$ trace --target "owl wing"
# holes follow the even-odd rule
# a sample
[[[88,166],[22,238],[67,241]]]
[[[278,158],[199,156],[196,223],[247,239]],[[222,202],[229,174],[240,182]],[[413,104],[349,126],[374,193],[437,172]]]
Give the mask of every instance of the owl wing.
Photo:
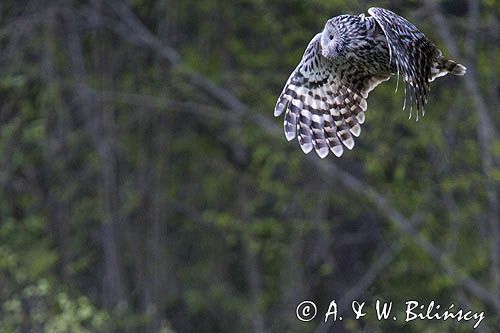
[[[431,70],[433,62],[442,52],[421,32],[411,23],[404,18],[388,10],[381,8],[371,8],[367,11],[376,21],[382,29],[386,37],[389,48],[391,62],[394,61],[397,70],[399,83],[399,75],[402,74],[405,82],[405,101],[403,107],[404,110],[408,100],[411,107],[416,103],[417,111],[417,120],[420,109],[424,113],[423,107],[427,102],[427,95],[429,91],[429,82],[431,78]]]
[[[360,65],[350,62],[332,62],[323,57],[320,50],[320,34],[317,34],[310,42],[301,61],[289,78],[276,104],[274,115],[278,116],[285,112],[284,123],[284,130],[286,138],[290,141],[297,136],[302,150],[307,154],[314,148],[321,158],[327,157],[330,149],[338,158],[343,154],[344,146],[351,150],[354,146],[354,137],[359,136],[361,130],[360,126],[365,120],[364,112],[367,108],[366,99],[370,91],[374,89],[380,83],[389,79],[388,75],[376,75],[370,74]]]

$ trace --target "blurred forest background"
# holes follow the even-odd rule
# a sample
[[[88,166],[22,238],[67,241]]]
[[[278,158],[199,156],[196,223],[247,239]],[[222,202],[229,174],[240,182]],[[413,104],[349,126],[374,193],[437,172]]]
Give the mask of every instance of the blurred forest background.
[[[500,332],[500,224],[499,220],[500,146],[499,136],[500,4],[498,0],[391,1],[337,0],[239,0],[25,1],[1,0],[0,9],[0,332],[465,332],[470,332],[473,323],[446,321],[377,321],[372,310],[363,320],[322,323],[329,302],[334,298],[343,310],[355,299],[367,301],[370,308],[375,300],[393,301],[401,317],[405,300],[431,301],[486,312],[478,332]],[[355,149],[338,159],[331,155],[322,161],[313,153],[304,156],[296,141],[287,142],[282,132],[282,119],[272,118],[275,101],[311,38],[322,29],[326,20],[334,15],[365,13],[371,5],[391,9],[413,22],[450,57],[468,66],[466,77],[444,77],[433,83],[426,116],[417,123],[402,111],[403,88],[396,93],[394,78],[371,93],[366,121]],[[296,305],[307,298],[318,304],[319,317],[308,323],[299,322],[295,316]]]

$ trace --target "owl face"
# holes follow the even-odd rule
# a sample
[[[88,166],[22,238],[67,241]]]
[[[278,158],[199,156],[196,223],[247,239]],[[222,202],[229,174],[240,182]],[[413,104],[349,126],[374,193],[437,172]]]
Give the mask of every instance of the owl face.
[[[342,15],[343,16],[338,16],[328,20],[321,35],[321,51],[323,56],[328,59],[332,60],[340,56],[345,52],[346,46],[346,42],[345,38],[346,34],[346,30],[349,25],[350,16]]]
[[[342,43],[342,38],[339,30],[333,19],[332,19],[327,22],[321,35],[321,52],[324,57],[331,60],[339,56],[342,51],[343,46]]]
[[[354,36],[358,36],[359,35],[362,40],[365,37],[366,33],[365,23],[361,24],[362,19],[358,16],[344,15],[340,15],[328,20],[321,35],[321,52],[324,57],[330,60],[341,57],[346,56],[346,54],[356,46],[357,41],[351,37]]]

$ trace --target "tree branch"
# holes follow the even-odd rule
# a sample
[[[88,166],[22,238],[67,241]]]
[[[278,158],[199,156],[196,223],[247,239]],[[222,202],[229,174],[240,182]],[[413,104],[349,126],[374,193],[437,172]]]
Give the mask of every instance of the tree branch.
[[[119,92],[107,90],[98,91],[91,88],[85,84],[80,83],[74,88],[79,90],[83,93],[91,95],[97,101],[111,101],[115,103],[123,103],[132,106],[141,106],[153,109],[163,109],[168,108],[174,109],[178,112],[190,113],[229,122],[240,123],[244,118],[239,114],[233,114],[225,110],[221,110],[220,108],[204,104],[192,102],[183,102],[175,101],[166,97],[139,94],[124,92]]]

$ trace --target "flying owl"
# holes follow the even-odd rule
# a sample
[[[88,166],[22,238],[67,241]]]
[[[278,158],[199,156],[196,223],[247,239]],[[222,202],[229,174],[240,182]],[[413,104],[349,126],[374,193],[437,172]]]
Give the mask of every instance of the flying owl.
[[[360,124],[364,123],[367,106],[366,100],[370,91],[393,74],[403,78],[405,89],[403,109],[409,104],[411,119],[412,110],[415,105],[417,119],[424,111],[430,82],[436,78],[447,74],[464,75],[467,67],[442,57],[442,52],[421,32],[407,20],[388,10],[380,8],[371,8],[367,11],[371,16],[340,15],[328,20],[322,32],[317,34],[308,45],[301,61],[289,78],[276,104],[274,115],[278,116],[285,112],[284,121],[284,130],[286,138],[290,141],[297,136],[302,150],[307,154],[314,148],[321,158],[327,157],[330,149],[338,158],[343,154],[344,148],[352,149],[355,143],[354,138],[359,136],[361,131]]]

